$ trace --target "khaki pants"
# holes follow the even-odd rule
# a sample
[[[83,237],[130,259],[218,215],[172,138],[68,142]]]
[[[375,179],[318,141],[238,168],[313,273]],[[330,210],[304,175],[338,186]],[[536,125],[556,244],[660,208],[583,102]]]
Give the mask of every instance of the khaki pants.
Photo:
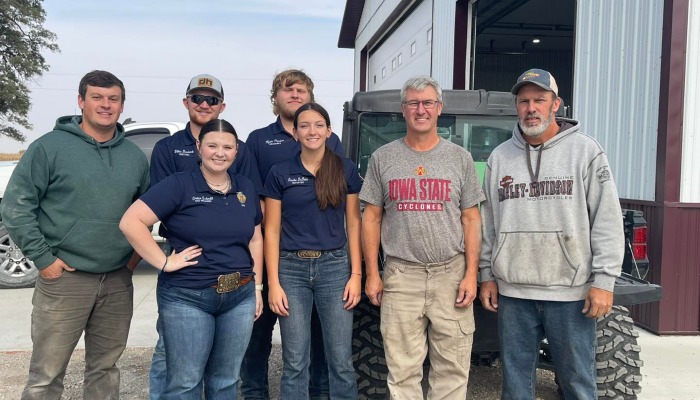
[[[387,259],[383,275],[384,290],[381,311],[381,332],[383,337],[386,360],[389,372],[387,383],[392,399],[411,400],[422,400],[423,361],[429,352],[430,364],[428,399],[464,400],[466,396],[474,327],[473,307],[456,308],[454,304],[457,294],[459,282],[463,279],[465,271],[464,253],[446,262],[433,264],[415,264],[391,257]]]
[[[127,267],[112,272],[99,274],[76,271],[72,272],[64,271],[61,277],[49,280],[39,277],[34,291],[31,330],[33,349],[29,371],[29,378],[22,395],[22,400],[48,399],[60,399],[63,391],[63,380],[70,357],[81,336],[85,331],[85,354],[84,399],[119,399],[120,375],[116,363],[125,348],[133,310],[133,296],[132,273]]]

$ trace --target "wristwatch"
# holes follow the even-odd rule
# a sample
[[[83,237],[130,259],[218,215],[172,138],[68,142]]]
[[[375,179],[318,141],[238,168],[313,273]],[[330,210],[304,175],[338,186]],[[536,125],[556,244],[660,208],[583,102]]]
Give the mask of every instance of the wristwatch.
[[[264,285],[262,284],[256,284],[255,286],[255,290],[258,291],[262,291],[264,287]]]

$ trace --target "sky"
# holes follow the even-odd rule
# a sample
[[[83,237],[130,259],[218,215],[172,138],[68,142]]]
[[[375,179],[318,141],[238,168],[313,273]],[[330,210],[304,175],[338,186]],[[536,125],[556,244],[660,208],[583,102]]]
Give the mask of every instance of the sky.
[[[139,122],[168,121],[186,121],[188,117],[182,102],[187,85],[193,76],[204,73],[212,74],[222,81],[227,108],[220,116],[232,123],[244,141],[250,131],[274,122],[269,95],[272,80],[276,73],[289,68],[301,68],[314,80],[316,101],[329,111],[334,131],[340,135],[342,128],[342,106],[353,94],[353,50],[338,49],[337,44],[345,4],[344,0],[267,0],[198,2],[178,0],[125,0],[108,2],[87,0],[43,0],[46,17],[44,27],[57,34],[60,53],[44,52],[50,70],[30,82],[32,108],[28,117],[34,128],[25,132],[28,141],[22,143],[0,137],[0,152],[7,153],[25,149],[34,140],[52,129],[58,116],[78,114],[77,89],[82,76],[95,68],[112,72],[124,82],[126,91],[125,109],[119,121],[129,118]]]

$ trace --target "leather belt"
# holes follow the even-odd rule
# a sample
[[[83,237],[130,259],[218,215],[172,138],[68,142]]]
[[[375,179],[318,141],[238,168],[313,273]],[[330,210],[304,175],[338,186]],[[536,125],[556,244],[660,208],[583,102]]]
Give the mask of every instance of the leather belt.
[[[219,275],[217,285],[211,286],[220,294],[227,293],[236,290],[240,287],[245,285],[252,281],[254,276],[252,275],[241,278],[239,271],[234,273],[225,275]]]

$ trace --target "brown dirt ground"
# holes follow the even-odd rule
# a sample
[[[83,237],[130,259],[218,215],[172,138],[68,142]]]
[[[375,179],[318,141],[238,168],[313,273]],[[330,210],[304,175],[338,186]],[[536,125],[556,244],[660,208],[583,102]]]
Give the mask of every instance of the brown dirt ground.
[[[127,400],[148,399],[148,372],[153,348],[127,348],[118,363],[121,371],[121,399]],[[0,399],[19,399],[22,390],[27,378],[31,351],[18,351],[16,352],[0,352]],[[485,400],[498,399],[500,395],[500,370],[499,366],[471,368],[468,398],[473,399]],[[77,349],[70,361],[64,382],[65,389],[63,399],[68,400],[82,399],[82,380],[84,365],[84,350]],[[279,345],[275,345],[270,359],[271,383],[270,393],[272,399],[279,399],[279,384],[282,366],[281,359],[281,349]],[[538,400],[558,400],[552,372],[538,371]]]

